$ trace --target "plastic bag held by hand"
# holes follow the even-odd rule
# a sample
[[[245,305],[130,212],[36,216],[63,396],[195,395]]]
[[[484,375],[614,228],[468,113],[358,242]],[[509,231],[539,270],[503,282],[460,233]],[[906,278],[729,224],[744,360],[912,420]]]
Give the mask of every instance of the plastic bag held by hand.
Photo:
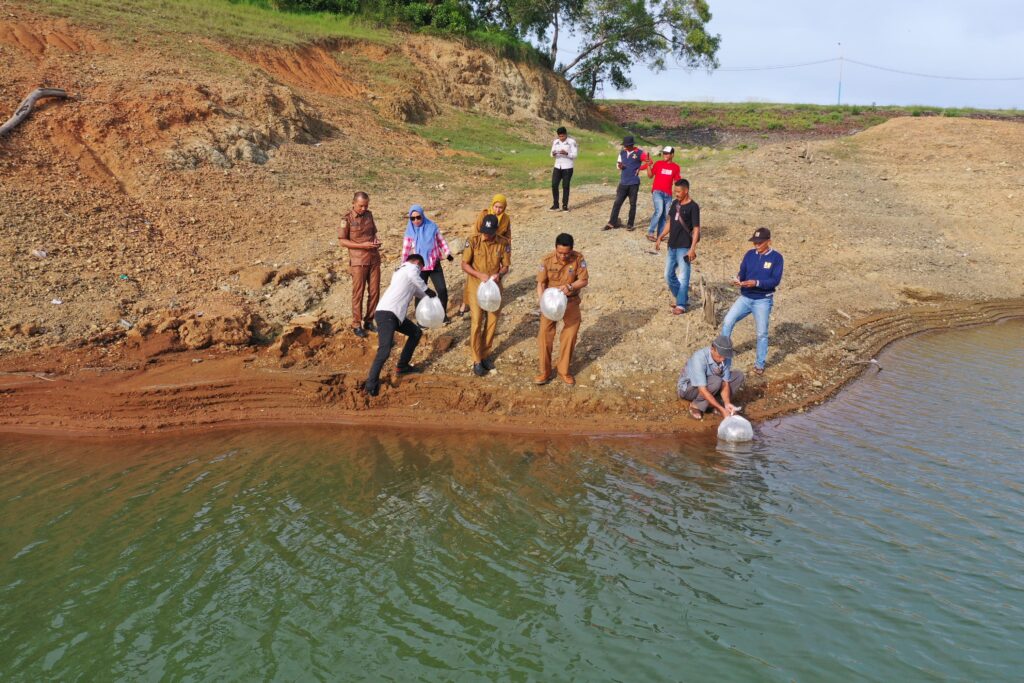
[[[415,314],[417,323],[426,328],[437,328],[442,326],[445,312],[443,307],[438,298],[428,297],[423,297],[417,305]]]
[[[540,307],[542,313],[546,318],[555,322],[561,321],[564,316],[567,305],[567,298],[565,294],[557,288],[551,287],[545,290],[541,296]]]
[[[477,292],[477,301],[481,309],[490,312],[497,311],[501,305],[501,293],[497,284],[493,280],[489,280],[479,285]]]
[[[718,427],[718,438],[727,442],[736,443],[753,441],[753,432],[751,423],[744,418],[738,415],[731,415],[723,420]]]

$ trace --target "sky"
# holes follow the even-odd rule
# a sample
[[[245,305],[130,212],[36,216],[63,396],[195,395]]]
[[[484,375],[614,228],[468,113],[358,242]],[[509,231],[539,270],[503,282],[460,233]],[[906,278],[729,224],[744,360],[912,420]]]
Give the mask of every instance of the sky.
[[[722,68],[757,67],[794,64],[840,57],[905,71],[946,76],[1024,78],[1024,0],[977,0],[954,2],[947,0],[862,0],[858,2],[837,2],[826,0],[708,0],[713,17],[708,30],[722,35],[718,56]],[[633,67],[634,89],[620,92],[607,86],[602,97],[653,100],[743,102],[748,101],[835,104],[839,93],[839,61],[799,68],[740,72],[673,69],[654,74],[644,66]],[[841,99],[842,104],[916,105],[1012,109],[1024,109],[1024,81],[971,81],[925,78],[884,72],[843,61]],[[563,47],[558,61],[568,62],[579,49],[574,38]]]

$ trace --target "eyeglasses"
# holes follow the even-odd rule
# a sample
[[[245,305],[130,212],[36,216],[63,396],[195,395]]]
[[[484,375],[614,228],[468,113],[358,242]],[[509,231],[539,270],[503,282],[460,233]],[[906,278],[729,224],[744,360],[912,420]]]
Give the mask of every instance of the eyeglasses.
[[[415,221],[422,221],[423,217],[419,215],[410,215],[410,220]]]

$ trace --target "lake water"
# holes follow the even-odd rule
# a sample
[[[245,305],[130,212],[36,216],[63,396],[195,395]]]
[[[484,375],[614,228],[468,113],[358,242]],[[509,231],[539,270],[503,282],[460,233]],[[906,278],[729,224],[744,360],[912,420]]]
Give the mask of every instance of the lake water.
[[[1024,323],[1011,323],[922,336],[900,343],[836,400],[811,412],[763,425],[748,452],[721,451],[714,440],[587,439],[547,441],[485,435],[375,434],[347,429],[262,430],[119,442],[0,436],[0,680],[256,680],[817,681],[1020,680],[1024,672],[1024,405]]]

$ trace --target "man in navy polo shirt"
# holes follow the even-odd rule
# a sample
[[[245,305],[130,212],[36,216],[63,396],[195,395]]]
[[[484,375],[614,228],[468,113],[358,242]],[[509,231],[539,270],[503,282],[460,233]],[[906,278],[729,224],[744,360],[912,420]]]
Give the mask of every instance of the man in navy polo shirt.
[[[725,316],[721,334],[731,338],[735,324],[749,315],[753,313],[756,329],[756,357],[753,372],[758,375],[763,375],[769,343],[768,334],[770,313],[773,306],[775,291],[781,281],[783,273],[783,256],[771,248],[771,233],[768,228],[758,227],[749,241],[755,245],[744,256],[741,262],[738,276],[732,280],[732,284],[740,287],[740,295]]]
[[[640,172],[648,167],[643,150],[635,146],[635,141],[633,135],[626,135],[622,142],[623,147],[618,156],[617,167],[620,172],[620,179],[616,192],[616,196],[609,221],[603,229],[608,230],[621,227],[619,220],[619,213],[623,203],[628,197],[630,205],[628,216],[627,229],[631,231],[635,229],[636,208],[638,192],[641,183]]]

